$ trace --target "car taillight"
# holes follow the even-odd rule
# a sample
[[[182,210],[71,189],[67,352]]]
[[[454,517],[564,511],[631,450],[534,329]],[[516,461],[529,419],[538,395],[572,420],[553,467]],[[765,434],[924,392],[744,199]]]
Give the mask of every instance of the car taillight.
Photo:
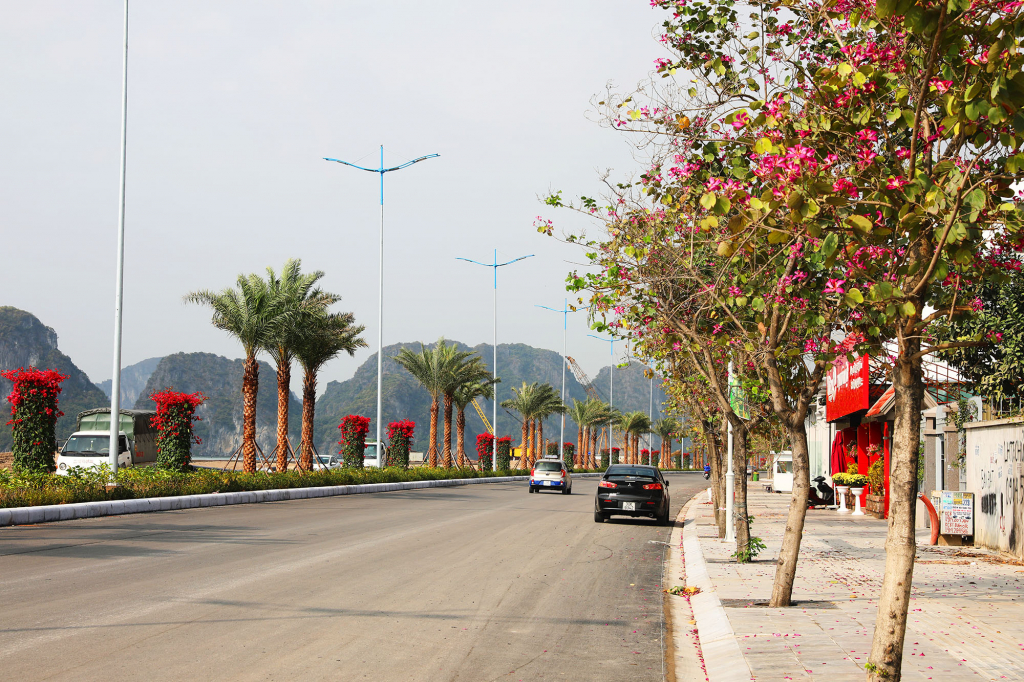
[[[566,474],[566,471],[563,469],[561,472],[561,478],[565,478]]]
[[[535,477],[535,472],[536,472],[535,468],[531,470],[531,477]]]
[[[658,483],[647,484],[643,485],[643,489],[648,490],[659,490],[663,489],[662,484]]]
[[[617,484],[609,481],[603,480],[599,482],[599,487],[604,488],[618,488]]]

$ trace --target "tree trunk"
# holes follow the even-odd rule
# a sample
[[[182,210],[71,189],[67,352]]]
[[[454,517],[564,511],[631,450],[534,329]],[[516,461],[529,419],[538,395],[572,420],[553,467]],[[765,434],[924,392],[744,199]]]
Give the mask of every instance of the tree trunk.
[[[538,438],[538,442],[540,445],[540,457],[547,457],[547,444],[544,438],[543,433],[543,418],[537,420]]]
[[[726,491],[724,459],[722,444],[724,437],[720,440],[716,437],[713,427],[709,424],[706,428],[708,449],[711,469],[711,479],[714,496],[714,511],[720,539],[724,539],[726,535],[725,500]],[[722,418],[720,430],[724,434],[728,426],[726,420]]]
[[[778,559],[772,594],[769,607],[790,607],[797,564],[808,503],[810,486],[809,471],[809,456],[805,423],[799,414],[790,414],[788,427],[793,463],[793,487],[785,531]]]
[[[519,467],[523,469],[529,468],[529,460],[527,451],[529,443],[529,420],[524,416],[522,423],[522,443],[519,461]]]
[[[307,470],[312,469],[314,426],[316,391],[317,382],[316,373],[307,371],[304,376],[303,383],[303,393],[302,414],[300,467]]]
[[[734,519],[737,550],[747,550],[751,533],[748,519],[747,500],[746,456],[747,452],[748,434],[746,427],[741,419],[735,417],[733,437],[734,503]],[[738,562],[741,557],[737,557]]]
[[[583,468],[583,458],[582,460],[584,449],[583,444],[584,442],[583,437],[583,427],[578,425],[577,444],[576,450],[574,454],[574,467],[579,468]]]
[[[444,421],[443,450],[443,466],[446,468],[452,468],[452,449],[451,445],[452,437],[453,396],[450,394],[443,395],[444,407]]]
[[[595,428],[592,434],[592,444],[590,458],[590,464],[589,469],[597,469],[597,450],[599,434],[598,430]]]
[[[888,531],[885,545],[886,561],[869,663],[874,669],[867,677],[872,682],[899,682],[916,549],[915,527],[920,416],[923,399],[923,379],[920,359],[912,359],[920,349],[920,336],[901,340],[901,352],[892,371],[895,397],[895,420],[891,455],[890,496]]]
[[[259,364],[254,355],[246,358],[243,367],[243,380],[242,384],[243,404],[243,436],[242,440],[243,470],[248,473],[254,473],[256,469],[255,425],[258,383]]]
[[[466,420],[465,415],[465,408],[459,410],[456,416],[456,435],[458,463],[458,468],[464,468],[466,465],[466,455],[464,447],[464,440]]]
[[[530,423],[530,436],[529,459],[531,469],[537,460],[536,446],[537,444],[537,435],[536,420],[531,418]]]
[[[428,452],[428,459],[429,467],[434,468],[438,467],[437,433],[439,410],[439,402],[437,396],[433,396],[430,411],[430,422]]]
[[[284,472],[287,468],[289,446],[288,435],[290,384],[290,371],[291,367],[290,362],[277,367],[278,398],[277,413],[277,460],[276,465],[277,471]]]

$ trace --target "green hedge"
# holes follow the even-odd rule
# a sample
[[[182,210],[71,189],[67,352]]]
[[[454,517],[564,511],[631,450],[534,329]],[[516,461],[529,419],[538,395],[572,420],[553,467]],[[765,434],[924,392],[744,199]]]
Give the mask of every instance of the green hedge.
[[[473,469],[416,468],[407,470],[399,468],[333,469],[308,472],[294,471],[279,473],[250,473],[203,469],[186,472],[164,470],[153,467],[121,468],[113,478],[105,465],[98,469],[74,469],[74,475],[62,476],[45,473],[29,473],[0,470],[0,508],[63,504],[81,502],[175,496],[212,493],[412,481],[526,475],[528,471],[477,471]],[[116,487],[107,485],[116,481]]]

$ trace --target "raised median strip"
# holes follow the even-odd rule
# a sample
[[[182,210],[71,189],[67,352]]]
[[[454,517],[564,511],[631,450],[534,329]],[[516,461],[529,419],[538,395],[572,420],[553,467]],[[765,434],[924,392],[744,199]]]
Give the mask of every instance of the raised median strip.
[[[528,475],[516,476],[489,477],[364,484],[217,493],[122,500],[110,500],[52,505],[0,509],[0,527],[150,512],[180,510],[223,505],[248,504],[359,494],[389,492],[425,488],[458,486],[484,483],[517,482],[528,480]],[[574,474],[575,478],[601,476],[596,474]]]

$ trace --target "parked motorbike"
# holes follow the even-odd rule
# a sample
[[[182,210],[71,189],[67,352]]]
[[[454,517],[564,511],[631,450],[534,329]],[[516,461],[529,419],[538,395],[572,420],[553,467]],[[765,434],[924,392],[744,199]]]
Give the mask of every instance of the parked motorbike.
[[[816,484],[809,492],[809,504],[814,505],[823,505],[830,506],[835,504],[835,494],[833,489],[827,484],[825,476],[818,476],[812,480]]]

